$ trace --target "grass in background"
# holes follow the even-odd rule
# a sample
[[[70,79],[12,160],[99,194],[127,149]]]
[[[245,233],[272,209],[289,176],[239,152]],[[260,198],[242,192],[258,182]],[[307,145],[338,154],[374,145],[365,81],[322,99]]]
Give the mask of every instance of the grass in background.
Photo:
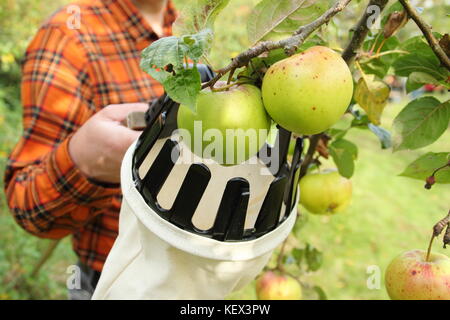
[[[51,259],[44,265],[37,277],[33,278],[29,276],[43,253],[50,244],[49,240],[40,239],[27,233],[17,225],[9,212],[3,191],[4,187],[3,178],[7,155],[17,141],[21,130],[21,109],[12,109],[0,100],[0,221],[0,299],[66,299],[65,281],[67,277],[66,268],[77,261],[72,251],[69,237],[60,243]]]
[[[437,152],[448,151],[450,144],[450,129],[437,142],[425,148],[414,151],[402,151],[394,153],[390,150],[382,150],[376,136],[368,130],[352,129],[345,135],[347,139],[358,145],[359,153],[355,166],[355,173],[352,178],[353,188],[352,205],[345,211],[332,216],[323,216],[311,214],[301,207],[299,211],[306,216],[307,223],[301,231],[299,238],[300,246],[304,245],[303,240],[323,251],[324,257],[323,267],[316,272],[305,276],[304,279],[322,287],[330,299],[388,299],[384,284],[384,272],[388,264],[394,257],[407,250],[420,249],[426,250],[430,239],[433,225],[448,213],[450,184],[435,184],[430,191],[424,188],[425,182],[398,176],[410,162],[429,151]],[[387,106],[382,118],[382,126],[390,130],[393,120],[408,100],[404,99],[400,102],[391,104]],[[367,286],[368,273],[367,268],[372,265],[379,266],[381,273],[381,285],[379,290],[370,290]],[[240,291],[231,295],[231,299],[255,299],[254,287],[253,283]],[[442,248],[442,240],[434,242],[433,250],[448,255],[449,251]],[[321,169],[334,168],[332,161],[326,161]],[[450,93],[445,96],[438,96],[439,100],[449,99]],[[351,118],[343,119],[340,125],[349,122]]]
[[[430,191],[424,188],[425,182],[398,176],[410,162],[429,151],[437,152],[448,151],[450,144],[450,134],[449,130],[435,143],[423,149],[412,151],[403,151],[394,153],[390,150],[381,150],[376,137],[369,130],[352,129],[345,138],[359,145],[359,153],[353,179],[353,203],[347,211],[331,217],[309,216],[308,222],[303,231],[303,238],[324,251],[324,266],[316,273],[310,277],[326,290],[330,298],[339,299],[381,299],[388,298],[383,283],[380,290],[368,290],[366,283],[368,277],[367,267],[371,265],[379,266],[383,276],[388,263],[397,255],[407,250],[416,249],[426,250],[434,224],[445,216],[449,208],[450,184],[435,184]],[[387,107],[383,117],[383,126],[390,129],[392,121],[402,108],[405,102],[392,104]],[[442,241],[434,243],[433,250],[449,255],[449,251],[442,248]],[[443,101],[444,97],[438,97]]]

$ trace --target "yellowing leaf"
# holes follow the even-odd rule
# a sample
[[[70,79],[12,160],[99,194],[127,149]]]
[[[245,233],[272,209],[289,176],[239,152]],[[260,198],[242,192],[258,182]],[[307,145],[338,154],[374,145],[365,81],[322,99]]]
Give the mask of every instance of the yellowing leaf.
[[[379,126],[382,113],[388,101],[390,93],[390,88],[387,84],[380,80],[377,80],[374,75],[367,75],[363,74],[363,76],[359,80],[356,86],[354,94],[354,99],[366,112],[371,123]]]

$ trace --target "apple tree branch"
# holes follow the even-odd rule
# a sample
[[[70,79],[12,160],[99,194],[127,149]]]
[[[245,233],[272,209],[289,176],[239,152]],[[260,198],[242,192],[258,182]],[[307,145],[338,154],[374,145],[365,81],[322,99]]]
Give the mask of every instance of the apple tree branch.
[[[450,59],[441,47],[438,41],[434,36],[432,32],[432,27],[425,22],[420,16],[413,6],[409,2],[409,0],[398,0],[402,5],[408,14],[414,21],[421,31],[427,40],[430,46],[443,65],[450,71]]]
[[[342,53],[342,57],[349,65],[357,53],[357,50],[361,47],[370,29],[369,19],[371,19],[373,14],[370,9],[373,5],[379,7],[381,13],[387,4],[389,0],[371,0],[368,4],[363,14],[358,22],[352,29],[353,35],[350,41],[347,46]]]
[[[264,41],[241,53],[233,59],[229,65],[216,71],[216,76],[208,82],[203,84],[202,88],[211,87],[224,75],[231,71],[233,71],[238,68],[246,66],[250,60],[260,55],[265,52],[281,48],[284,48],[288,55],[292,55],[295,51],[306,39],[310,35],[321,26],[329,22],[333,16],[342,11],[352,0],[338,0],[335,4],[322,15],[314,21],[306,25],[301,27],[290,37],[277,41]]]
[[[387,4],[389,0],[370,0],[368,4],[361,17],[356,25],[353,29],[354,30],[353,35],[348,44],[342,53],[342,57],[346,62],[349,66],[352,63],[353,59],[356,55],[358,50],[363,43],[370,29],[369,19],[371,18],[371,10],[369,10],[371,6],[378,6],[381,13]],[[309,138],[310,143],[307,152],[303,161],[300,168],[300,178],[306,175],[309,167],[314,160],[314,154],[316,150],[318,144],[321,138],[322,134],[316,134]]]

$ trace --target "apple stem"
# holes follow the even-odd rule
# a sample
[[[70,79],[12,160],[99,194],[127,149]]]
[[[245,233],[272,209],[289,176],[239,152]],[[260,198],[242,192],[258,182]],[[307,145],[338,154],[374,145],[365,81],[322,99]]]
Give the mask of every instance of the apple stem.
[[[234,86],[237,86],[245,84],[251,84],[251,82],[234,82],[227,85],[222,86],[217,88],[211,87],[211,90],[214,92],[218,92],[227,91],[229,89]]]
[[[217,88],[213,88],[212,86],[211,90],[214,92],[218,92],[225,91],[234,86],[238,84],[239,83],[230,83],[232,84],[228,84]]]
[[[236,69],[235,68],[231,70],[228,77],[227,84],[228,85],[231,83],[232,79],[233,76]]]
[[[431,239],[429,243],[428,249],[427,251],[426,260],[424,261],[429,262],[430,262],[430,257],[432,245],[435,238],[435,236],[434,231],[431,238]]]

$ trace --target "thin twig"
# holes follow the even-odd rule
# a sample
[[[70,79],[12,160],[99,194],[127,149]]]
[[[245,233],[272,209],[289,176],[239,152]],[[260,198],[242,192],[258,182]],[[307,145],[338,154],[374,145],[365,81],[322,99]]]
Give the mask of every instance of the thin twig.
[[[369,25],[368,20],[373,18],[373,12],[369,9],[373,6],[378,6],[381,12],[385,7],[389,0],[371,0],[367,6],[363,14],[360,19],[356,25],[352,30],[354,31],[352,38],[342,54],[343,59],[349,64],[356,55],[357,51],[361,46],[365,39],[369,31]]]
[[[203,84],[202,88],[211,87],[224,75],[229,72],[238,68],[246,66],[250,60],[260,55],[265,52],[281,48],[284,48],[288,55],[292,55],[300,45],[302,45],[306,38],[321,26],[329,22],[331,18],[344,9],[352,0],[338,0],[335,4],[316,20],[306,25],[299,28],[291,37],[277,41],[264,41],[241,53],[233,59],[230,64],[223,68],[218,70],[216,76],[207,83]]]
[[[364,57],[364,60],[360,62],[362,63],[365,63],[371,60],[380,58],[380,57],[391,54],[405,54],[409,53],[408,51],[400,50],[388,50],[390,51],[385,51],[378,54],[373,55],[366,58],[363,56],[360,57]]]
[[[430,46],[443,65],[450,71],[450,59],[441,47],[437,39],[433,35],[431,26],[426,23],[412,6],[408,0],[399,0],[399,1],[405,9],[409,16],[413,19],[416,24],[420,29],[427,40]]]
[[[277,262],[276,269],[283,272],[284,271],[285,271],[283,267],[283,260],[285,247],[287,243],[288,239],[287,237],[283,242],[281,246],[280,251],[277,258]]]
[[[308,167],[310,166],[314,159],[314,157],[313,157],[322,134],[318,134],[311,136],[309,139],[310,143],[309,144],[308,150],[302,163],[300,169],[299,180],[307,174]]]
[[[42,255],[31,272],[29,277],[34,278],[38,274],[42,267],[52,255],[58,244],[59,244],[60,240],[52,240],[48,245],[48,246],[42,254]]]

